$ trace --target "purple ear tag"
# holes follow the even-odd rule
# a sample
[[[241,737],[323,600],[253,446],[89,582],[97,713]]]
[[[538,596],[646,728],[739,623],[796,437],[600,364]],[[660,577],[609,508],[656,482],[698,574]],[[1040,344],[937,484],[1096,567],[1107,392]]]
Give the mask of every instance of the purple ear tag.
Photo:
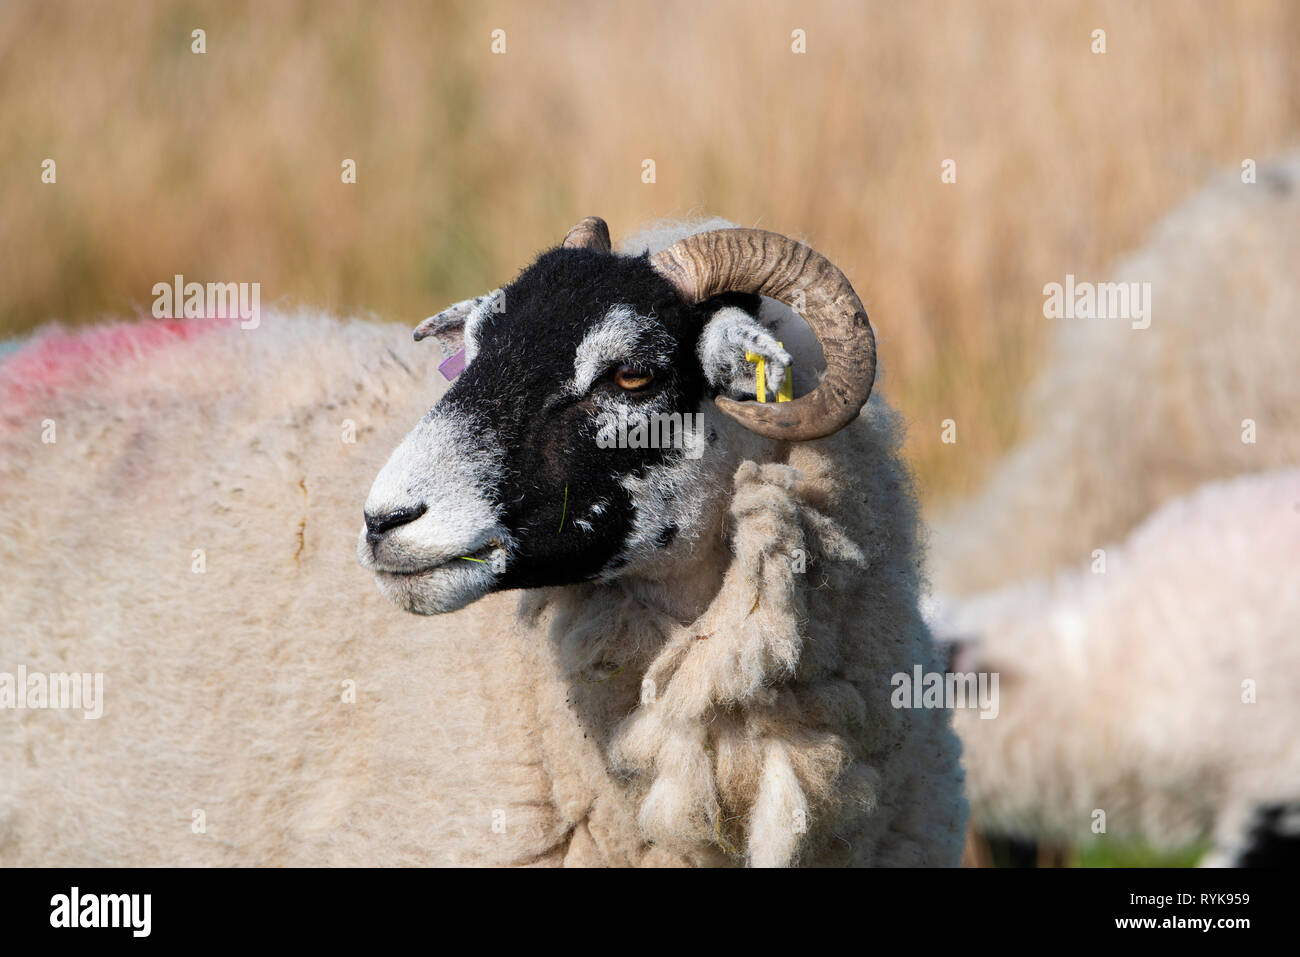
[[[465,355],[465,349],[462,347],[459,351],[443,361],[438,367],[438,371],[449,381],[454,380],[464,369],[466,364]]]

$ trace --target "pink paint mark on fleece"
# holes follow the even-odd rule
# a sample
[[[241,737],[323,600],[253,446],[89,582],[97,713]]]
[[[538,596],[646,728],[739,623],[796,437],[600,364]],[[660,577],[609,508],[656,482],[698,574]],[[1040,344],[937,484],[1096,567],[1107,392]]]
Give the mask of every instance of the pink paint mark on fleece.
[[[0,362],[0,402],[10,414],[37,397],[71,390],[90,381],[98,371],[179,343],[194,339],[227,324],[222,322],[166,319],[98,327],[72,333],[56,329],[36,335],[31,341]]]

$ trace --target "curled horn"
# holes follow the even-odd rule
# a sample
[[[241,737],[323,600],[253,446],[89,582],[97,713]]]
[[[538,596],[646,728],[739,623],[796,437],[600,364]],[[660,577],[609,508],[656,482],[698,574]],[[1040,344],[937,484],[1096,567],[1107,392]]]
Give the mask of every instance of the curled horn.
[[[689,302],[700,302],[725,292],[757,293],[793,305],[802,292],[803,309],[796,309],[813,330],[826,358],[826,371],[819,385],[810,393],[786,403],[739,402],[721,395],[715,400],[720,410],[757,434],[780,440],[801,441],[825,437],[845,427],[857,416],[870,395],[875,373],[875,339],[863,306],[842,271],[808,246],[776,233],[753,229],[723,229],[692,235],[651,257],[651,265]]]
[[[598,217],[590,216],[582,220],[568,231],[562,243],[563,248],[586,248],[605,253],[611,252],[612,248],[608,227],[604,220]]]

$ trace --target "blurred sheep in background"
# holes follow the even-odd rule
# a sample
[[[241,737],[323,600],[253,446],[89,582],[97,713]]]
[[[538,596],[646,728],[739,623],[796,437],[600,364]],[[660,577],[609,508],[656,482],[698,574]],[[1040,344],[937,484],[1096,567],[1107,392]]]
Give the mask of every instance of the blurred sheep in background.
[[[1090,835],[1093,809],[1105,810],[1110,832],[1169,849],[1212,840],[1214,864],[1240,861],[1249,847],[1253,817],[1300,802],[1300,715],[1294,708],[1300,680],[1300,478],[1296,472],[1254,473],[1300,462],[1300,273],[1300,155],[1261,169],[1254,185],[1234,173],[1217,179],[1164,221],[1149,244],[1117,270],[1115,279],[1153,284],[1150,328],[1115,319],[1061,319],[1056,351],[1032,396],[1039,424],[994,472],[986,490],[951,512],[935,529],[931,558],[937,596],[929,614],[938,636],[960,643],[954,668],[999,671],[1003,696],[998,720],[981,721],[959,711],[974,817],[986,829],[1050,842]],[[1242,703],[1246,681],[1259,683],[1259,701]],[[1193,493],[1159,508],[1174,495],[1199,485]],[[1203,482],[1247,472],[1218,486]]]
[[[952,606],[939,619],[939,631],[962,638],[953,669],[999,673],[998,717],[985,721],[976,710],[957,709],[954,722],[963,740],[969,796],[980,826],[991,832],[1052,842],[1084,842],[1098,834],[1114,835],[1170,852],[1210,841],[1215,863],[1234,863],[1264,842],[1252,832],[1258,816],[1300,804],[1300,658],[1300,470],[1282,470],[1213,483],[1163,506],[1122,544],[1105,549],[1105,573],[1080,568],[1010,586]]]

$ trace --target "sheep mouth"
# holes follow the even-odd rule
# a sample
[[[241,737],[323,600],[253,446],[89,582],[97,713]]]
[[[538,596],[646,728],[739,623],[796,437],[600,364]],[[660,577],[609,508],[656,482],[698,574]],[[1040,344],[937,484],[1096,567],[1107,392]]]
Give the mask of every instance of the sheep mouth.
[[[374,574],[379,589],[389,601],[404,611],[424,615],[435,615],[455,611],[500,588],[499,563],[492,556],[502,549],[490,545],[470,553],[416,569],[393,571],[375,567]]]
[[[504,555],[504,551],[498,543],[491,543],[464,555],[454,556],[443,561],[412,569],[388,569],[380,567],[375,568],[376,574],[400,578],[416,578],[440,571],[458,568],[464,563],[477,564],[491,569],[494,564],[493,558],[499,552]]]

